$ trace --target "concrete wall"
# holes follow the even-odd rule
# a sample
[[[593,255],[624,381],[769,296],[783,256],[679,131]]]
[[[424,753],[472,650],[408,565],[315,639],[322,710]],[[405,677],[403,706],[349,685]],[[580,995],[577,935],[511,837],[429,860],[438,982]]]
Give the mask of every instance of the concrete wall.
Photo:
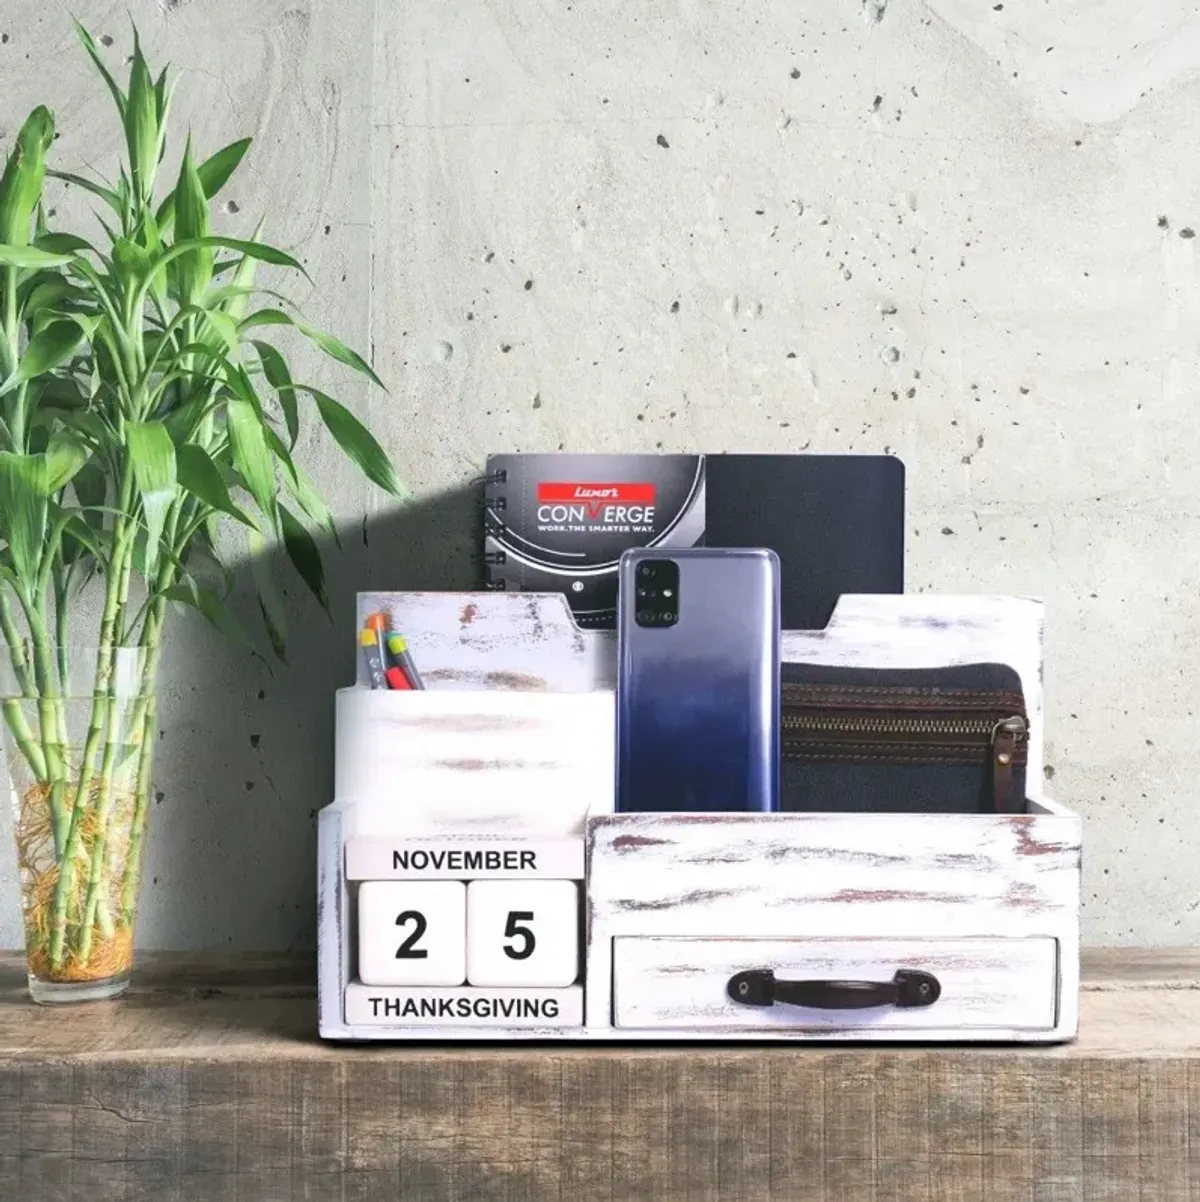
[[[372,352],[391,394],[372,394],[301,354],[297,360],[373,421],[418,500],[396,514],[313,438],[303,452],[345,524],[345,555],[332,559],[338,637],[292,588],[298,642],[291,667],[267,670],[183,615],[170,643],[142,939],[146,947],[294,948],[312,944],[313,812],[329,798],[332,689],[353,672],[347,624],[356,587],[440,587],[469,581],[470,507],[460,489],[490,449],[894,450],[909,465],[911,587],[1039,594],[1048,600],[1048,769],[1055,793],[1087,815],[1085,939],[1093,943],[1172,944],[1200,939],[1200,890],[1193,869],[1200,693],[1200,450],[1193,413],[1200,382],[1200,161],[1192,152],[1200,92],[1200,13],[1180,0],[980,3],[976,0],[545,1],[132,0],[148,53],[184,71],[176,111],[206,149],[252,132],[257,141],[224,225],[243,232],[267,209],[274,238],[305,260],[318,288],[297,295],[313,319]],[[0,20],[4,136],[37,100],[57,109],[64,158],[107,166],[118,140],[108,100],[75,44],[65,5],[6,0]],[[132,44],[124,6],[88,0],[75,6],[118,65]],[[19,941],[13,864],[5,831],[0,849],[0,945]]]

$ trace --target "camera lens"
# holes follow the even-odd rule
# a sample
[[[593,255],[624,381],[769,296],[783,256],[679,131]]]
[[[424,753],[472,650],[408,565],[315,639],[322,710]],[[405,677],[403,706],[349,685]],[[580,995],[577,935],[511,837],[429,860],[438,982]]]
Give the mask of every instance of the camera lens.
[[[642,610],[637,612],[637,620],[641,623],[645,623],[650,621],[651,615],[649,611]]]
[[[673,612],[668,611],[663,614],[663,620],[666,622],[672,622],[675,620],[675,616]]]
[[[654,577],[655,573],[655,568],[651,565],[642,565],[641,571],[642,577],[649,579]]]

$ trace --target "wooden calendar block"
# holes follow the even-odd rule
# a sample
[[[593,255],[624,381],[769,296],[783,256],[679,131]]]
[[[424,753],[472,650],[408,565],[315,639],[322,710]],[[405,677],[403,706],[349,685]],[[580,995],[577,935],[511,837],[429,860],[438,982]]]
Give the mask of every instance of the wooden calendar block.
[[[466,883],[459,881],[368,881],[359,886],[358,909],[358,975],[363,984],[379,986],[396,985],[461,985],[466,975]]]
[[[569,986],[577,979],[579,965],[579,889],[575,882],[566,880],[499,880],[471,882],[467,888],[467,979],[473,986]]]

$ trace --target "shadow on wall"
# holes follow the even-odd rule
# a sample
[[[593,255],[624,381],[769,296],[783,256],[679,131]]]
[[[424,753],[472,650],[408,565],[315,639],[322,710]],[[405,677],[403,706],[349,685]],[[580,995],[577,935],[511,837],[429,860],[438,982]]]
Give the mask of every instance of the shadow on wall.
[[[332,620],[316,604],[280,549],[270,552],[270,567],[285,596],[288,618],[286,665],[247,653],[192,614],[174,616],[161,668],[160,744],[155,759],[156,804],[152,809],[138,941],[146,949],[305,950],[315,944],[315,836],[317,811],[332,799],[334,691],[354,681],[356,593],[365,589],[451,590],[475,588],[481,571],[471,557],[478,549],[479,511],[475,494],[466,483],[453,491],[408,502],[361,525],[340,529],[341,551],[330,540],[321,544]],[[252,564],[239,565],[239,583],[229,607],[261,646],[269,649],[252,584]]]

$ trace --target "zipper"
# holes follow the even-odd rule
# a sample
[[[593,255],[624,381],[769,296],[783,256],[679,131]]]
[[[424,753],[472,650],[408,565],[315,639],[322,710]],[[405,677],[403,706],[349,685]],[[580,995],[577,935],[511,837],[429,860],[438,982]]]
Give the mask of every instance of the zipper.
[[[997,723],[992,738],[993,796],[997,813],[1013,813],[1022,808],[1019,804],[1023,799],[1013,797],[1013,767],[1019,752],[1023,750],[1027,742],[1028,727],[1026,719],[1020,716],[1014,716]]]
[[[1014,813],[1023,808],[1023,799],[1014,797],[1014,768],[1027,760],[1028,720],[1020,713],[996,719],[995,698],[990,713],[945,717],[919,713],[869,712],[850,708],[851,699],[829,697],[834,706],[806,710],[789,707],[786,695],[781,720],[784,758],[816,760],[869,759],[881,761],[958,764],[976,762],[991,769],[994,808],[996,813]]]

